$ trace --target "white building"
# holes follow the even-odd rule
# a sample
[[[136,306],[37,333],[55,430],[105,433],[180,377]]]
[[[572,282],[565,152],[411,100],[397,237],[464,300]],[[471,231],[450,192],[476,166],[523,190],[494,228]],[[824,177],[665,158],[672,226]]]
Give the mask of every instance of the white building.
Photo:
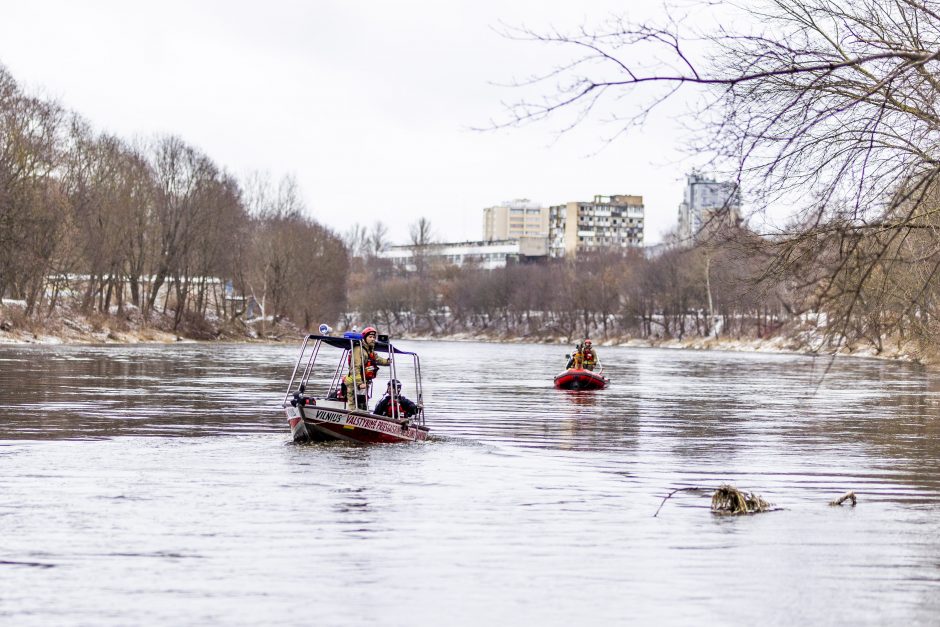
[[[740,220],[740,196],[737,184],[729,181],[717,181],[694,171],[688,175],[682,203],[678,207],[678,240],[683,243],[692,243],[703,229],[711,226],[715,219],[725,218],[721,224],[737,224]]]
[[[517,199],[484,209],[484,222],[483,237],[484,241],[507,240],[527,237],[544,238],[548,236],[548,209],[537,204],[528,199]]]
[[[517,239],[505,240],[438,243],[419,248],[413,245],[392,246],[387,250],[379,253],[379,257],[392,260],[397,266],[405,270],[414,271],[416,267],[415,258],[417,254],[422,254],[428,263],[443,263],[458,266],[475,265],[483,269],[493,269],[503,267],[510,263],[521,262],[548,257],[548,238],[525,237]]]
[[[554,257],[576,257],[579,252],[609,249],[621,249],[643,246],[645,209],[642,196],[629,195],[597,196],[590,202],[571,202],[549,208],[549,254]]]

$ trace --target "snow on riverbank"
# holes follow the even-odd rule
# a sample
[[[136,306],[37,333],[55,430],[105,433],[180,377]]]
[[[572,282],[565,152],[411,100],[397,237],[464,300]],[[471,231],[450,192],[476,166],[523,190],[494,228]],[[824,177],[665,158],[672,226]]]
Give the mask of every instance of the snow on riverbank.
[[[27,319],[23,313],[24,303],[6,300],[0,306],[0,344],[125,344],[209,341],[250,342],[291,342],[303,337],[303,331],[289,324],[272,325],[268,320],[262,329],[259,320],[252,324],[220,325],[199,329],[193,334],[172,330],[172,321],[166,317],[156,316],[146,323],[135,310],[119,316],[84,315],[68,310],[43,320]],[[833,350],[818,322],[809,323],[804,320],[799,326],[781,330],[780,334],[769,338],[689,337],[678,339],[617,337],[593,338],[597,346],[651,347],[675,349],[791,353],[831,355]],[[401,339],[478,342],[554,344],[573,347],[575,340],[553,335],[530,337],[464,332],[444,335],[422,333],[405,333],[398,335]],[[932,364],[940,362],[935,355],[929,355],[911,345],[885,342],[880,353],[871,346],[842,346],[837,354]]]
[[[212,341],[257,341],[261,335],[255,325],[242,323],[222,324],[217,321],[201,321],[197,324],[182,325],[174,331],[172,315],[153,314],[149,320],[144,320],[139,311],[131,307],[120,314],[113,310],[111,315],[95,314],[86,315],[72,309],[64,307],[48,317],[35,316],[27,317],[24,312],[25,304],[17,301],[4,300],[0,307],[0,344],[122,344]],[[265,341],[275,342],[282,336],[292,338],[298,337],[303,333],[288,323],[275,326],[265,320]]]

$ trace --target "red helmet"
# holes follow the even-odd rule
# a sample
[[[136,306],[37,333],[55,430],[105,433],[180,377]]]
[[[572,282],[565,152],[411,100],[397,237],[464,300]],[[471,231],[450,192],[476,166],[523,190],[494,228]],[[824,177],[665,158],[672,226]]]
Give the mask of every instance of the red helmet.
[[[586,339],[585,338],[584,343],[586,346],[590,346],[592,345],[592,341],[590,339]]]
[[[374,327],[368,326],[361,331],[361,336],[365,339],[368,335],[372,334],[377,336],[377,331]]]

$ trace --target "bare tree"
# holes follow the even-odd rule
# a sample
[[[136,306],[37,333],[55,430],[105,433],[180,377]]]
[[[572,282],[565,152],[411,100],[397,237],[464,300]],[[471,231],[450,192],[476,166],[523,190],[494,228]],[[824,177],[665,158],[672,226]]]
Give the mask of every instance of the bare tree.
[[[366,227],[358,223],[353,223],[347,230],[343,236],[344,243],[351,256],[359,258],[368,256],[369,248],[369,233]]]
[[[306,208],[296,182],[291,178],[285,178],[275,187],[267,183],[253,185],[250,205],[254,214],[250,228],[252,235],[247,255],[250,260],[247,282],[248,290],[262,307],[265,315],[277,323],[286,317],[307,328],[321,322],[335,323],[346,304],[346,285],[349,263],[347,246],[342,239],[306,216]]]
[[[417,292],[414,296],[413,301],[419,314],[425,315],[432,309],[436,294],[434,288],[429,279],[430,270],[428,256],[429,249],[434,241],[434,237],[430,221],[426,217],[421,217],[410,226],[410,240],[416,270],[419,281]]]
[[[545,98],[512,107],[509,125],[571,114],[563,126],[568,129],[587,117],[608,115],[618,123],[613,133],[626,132],[675,95],[698,87],[703,105],[695,120],[700,123],[691,147],[707,151],[716,162],[735,169],[737,181],[760,212],[787,203],[795,208],[793,219],[781,230],[764,232],[776,247],[766,273],[805,278],[814,285],[808,306],[829,310],[839,322],[834,328],[839,337],[855,334],[852,321],[859,307],[884,309],[886,293],[864,289],[885,267],[901,265],[906,244],[920,231],[934,228],[934,194],[940,173],[940,112],[937,107],[940,84],[940,3],[932,0],[764,0],[740,5],[722,4],[723,10],[744,16],[723,15],[723,22],[740,26],[695,32],[679,20],[658,24],[615,21],[592,31],[582,30],[569,34],[514,31],[509,35],[569,47],[573,60],[541,77],[552,88]],[[924,308],[923,297],[935,280],[940,255],[934,246],[920,262],[922,286],[906,291],[908,302],[894,305],[902,311]],[[637,110],[623,110],[623,102],[641,102]]]
[[[34,312],[45,293],[46,276],[52,267],[69,222],[61,219],[64,199],[55,176],[60,157],[60,134],[65,112],[55,103],[24,94],[5,69],[0,65],[0,297],[9,290],[15,297],[27,300],[27,314]]]
[[[133,197],[137,179],[131,172],[133,157],[120,139],[106,135],[96,136],[90,125],[78,116],[73,114],[64,153],[61,181],[69,202],[77,243],[80,250],[80,260],[71,268],[80,270],[87,278],[84,282],[83,309],[108,312],[113,299],[122,310],[125,278],[129,273],[134,238],[132,232],[137,225],[133,213],[138,206]]]
[[[434,236],[430,220],[425,217],[421,217],[411,225],[409,230],[410,236],[410,244],[419,248],[425,248],[434,242]]]
[[[43,309],[52,315],[63,294],[76,293],[86,312],[123,313],[127,293],[147,318],[161,310],[176,330],[182,327],[190,336],[210,338],[212,313],[229,322],[244,312],[233,292],[246,293],[257,284],[262,302],[269,301],[276,320],[286,316],[306,327],[318,320],[335,322],[346,305],[347,253],[339,237],[307,216],[296,181],[287,176],[274,185],[262,174],[247,178],[243,186],[202,153],[178,137],[168,136],[134,144],[97,132],[77,114],[69,114],[56,103],[24,93],[5,69],[0,65],[0,296],[25,300],[27,317]],[[380,223],[366,237],[370,251],[384,247],[385,229]]]
[[[377,221],[372,225],[367,237],[367,251],[368,256],[373,257],[377,256],[381,253],[388,249],[389,245],[388,238],[388,227],[381,221]]]

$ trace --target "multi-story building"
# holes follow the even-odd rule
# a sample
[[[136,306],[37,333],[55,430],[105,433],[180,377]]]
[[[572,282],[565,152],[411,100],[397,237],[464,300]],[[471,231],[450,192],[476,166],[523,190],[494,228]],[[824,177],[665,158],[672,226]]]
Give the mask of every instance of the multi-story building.
[[[682,203],[680,204],[678,214],[678,240],[683,243],[692,243],[704,229],[708,230],[721,224],[737,224],[740,220],[740,196],[738,184],[728,181],[717,181],[694,171],[688,175]]]
[[[642,196],[628,195],[618,195],[608,196],[596,195],[591,203],[576,201],[549,207],[549,254],[554,257],[576,257],[579,252],[606,249],[620,249],[644,246],[644,220],[645,210]]]
[[[548,253],[546,237],[525,237],[511,240],[477,241],[442,243],[436,243],[420,247],[410,245],[392,246],[380,253],[378,257],[392,260],[396,265],[404,270],[413,271],[417,268],[416,257],[421,254],[426,261],[431,263],[438,262],[456,266],[475,265],[483,269],[493,269],[503,267],[510,263],[531,261],[546,258]]]
[[[526,237],[539,237],[544,238],[548,236],[548,209],[527,199],[517,199],[484,209],[484,241],[516,239]]]

